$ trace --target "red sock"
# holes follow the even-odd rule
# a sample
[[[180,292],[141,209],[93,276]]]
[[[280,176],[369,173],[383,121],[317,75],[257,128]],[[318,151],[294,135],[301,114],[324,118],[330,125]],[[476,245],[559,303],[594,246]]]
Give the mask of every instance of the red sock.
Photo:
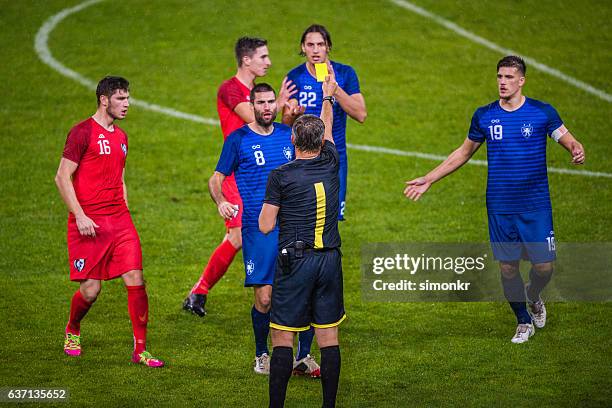
[[[238,251],[231,243],[229,240],[225,240],[218,246],[212,254],[210,259],[204,270],[200,279],[192,289],[191,294],[208,294],[209,290],[223,277],[233,260]]]
[[[134,353],[140,353],[146,350],[146,335],[148,319],[148,297],[146,292],[145,285],[139,286],[126,286],[128,297],[128,309],[133,328],[134,344]]]
[[[71,304],[70,311],[69,321],[66,327],[66,332],[69,332],[73,334],[80,334],[80,322],[87,313],[93,303],[87,302],[83,297],[79,289],[77,289],[72,298]]]

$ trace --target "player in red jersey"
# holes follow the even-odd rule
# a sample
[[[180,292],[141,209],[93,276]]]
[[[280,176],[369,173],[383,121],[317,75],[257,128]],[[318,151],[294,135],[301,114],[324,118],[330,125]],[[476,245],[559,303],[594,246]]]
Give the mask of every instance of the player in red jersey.
[[[98,107],[94,115],[73,127],[68,135],[55,181],[59,191],[70,212],[68,220],[68,244],[70,280],[80,282],[80,287],[72,297],[69,319],[65,332],[64,351],[69,356],[81,355],[80,323],[96,299],[101,289],[101,281],[121,277],[126,285],[128,300],[128,309],[133,328],[134,346],[132,361],[150,367],[161,367],[165,364],[146,351],[146,336],[148,317],[148,299],[143,279],[141,246],[137,232],[132,222],[127,203],[127,192],[124,178],[128,144],[127,135],[113,122],[125,118],[129,105],[129,82],[122,77],[106,77],[99,82],[96,92]]]
[[[266,40],[258,38],[243,37],[237,40],[235,47],[235,54],[238,65],[237,74],[221,84],[217,96],[217,108],[224,139],[231,133],[244,125],[255,121],[252,105],[249,100],[250,91],[254,87],[256,78],[265,76],[271,64]],[[225,221],[226,227],[226,234],[222,242],[213,252],[198,281],[193,287],[182,305],[184,309],[200,316],[206,316],[205,305],[208,292],[221,278],[226,272],[235,256],[242,246],[242,238],[241,234],[243,205],[236,184],[233,174],[225,178],[222,187],[222,191],[227,200],[235,205],[236,210],[233,218]],[[297,92],[294,85],[285,78],[282,83],[277,100],[278,106],[284,106],[290,97]]]

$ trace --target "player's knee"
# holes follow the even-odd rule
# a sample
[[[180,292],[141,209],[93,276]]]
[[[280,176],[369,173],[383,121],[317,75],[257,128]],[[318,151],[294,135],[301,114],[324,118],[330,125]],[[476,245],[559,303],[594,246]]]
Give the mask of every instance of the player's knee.
[[[543,263],[533,264],[532,266],[537,275],[544,276],[550,275],[553,271],[553,263],[551,262],[546,262],[548,263]]]
[[[100,292],[101,288],[101,287],[98,283],[98,285],[93,284],[95,285],[82,285],[80,289],[81,294],[84,299],[89,303],[94,303],[96,300]]]
[[[336,346],[339,344],[338,339],[338,326],[328,328],[315,328],[315,334],[319,348],[334,346]]]
[[[242,237],[241,228],[231,228],[228,233],[228,238],[227,238],[235,249],[237,250],[241,249],[242,245]]]
[[[258,310],[264,313],[266,313],[270,310],[271,306],[271,296],[267,294],[259,294],[256,299],[257,307]]]
[[[519,270],[518,263],[500,263],[500,270],[503,278],[506,279],[512,279],[516,277],[519,272]]]
[[[294,333],[276,329],[273,328],[271,331],[271,336],[273,347],[293,347],[294,339]]]
[[[258,310],[263,313],[267,313],[271,307],[272,285],[261,285],[254,287],[255,305]]]
[[[144,281],[143,274],[141,270],[132,270],[122,275],[124,282],[127,286],[140,286],[144,285]]]

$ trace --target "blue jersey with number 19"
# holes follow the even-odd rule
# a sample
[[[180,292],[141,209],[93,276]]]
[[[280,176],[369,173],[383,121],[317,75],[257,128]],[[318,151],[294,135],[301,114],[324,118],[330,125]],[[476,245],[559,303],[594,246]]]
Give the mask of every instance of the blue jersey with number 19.
[[[227,176],[234,172],[237,186],[243,201],[243,214],[242,223],[244,227],[253,227],[258,228],[258,219],[264,200],[268,176],[272,170],[292,160],[294,156],[294,148],[291,142],[291,128],[283,124],[273,123],[273,132],[269,135],[261,135],[255,132],[247,125],[236,130],[229,135],[224,143],[222,152],[215,170]]]
[[[557,112],[552,106],[530,98],[526,98],[524,104],[515,111],[505,111],[497,101],[477,109],[473,116],[468,136],[470,140],[481,143],[487,141],[488,174],[487,191],[487,209],[490,214],[517,214],[546,209],[551,209],[546,160],[546,137],[561,127],[563,123]]]

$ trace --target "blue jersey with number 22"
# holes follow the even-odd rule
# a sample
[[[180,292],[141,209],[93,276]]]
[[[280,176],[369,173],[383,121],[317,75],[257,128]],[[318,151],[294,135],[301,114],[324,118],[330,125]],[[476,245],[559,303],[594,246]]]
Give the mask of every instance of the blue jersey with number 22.
[[[305,63],[290,71],[287,76],[297,87],[298,93],[293,97],[297,99],[299,105],[305,107],[305,113],[320,116],[323,100],[322,83],[317,81],[309,72]],[[339,88],[341,88],[349,95],[360,93],[360,88],[358,78],[353,68],[350,66],[331,61]],[[339,104],[335,104],[333,109],[334,113],[332,130],[335,144],[341,157],[346,154],[346,129],[347,115],[345,111],[341,108]]]

